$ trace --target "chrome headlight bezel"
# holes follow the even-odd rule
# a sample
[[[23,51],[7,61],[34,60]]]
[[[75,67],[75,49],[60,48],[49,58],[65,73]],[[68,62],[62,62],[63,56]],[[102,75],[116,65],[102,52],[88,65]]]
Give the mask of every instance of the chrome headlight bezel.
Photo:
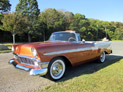
[[[31,48],[32,52],[32,54],[35,58],[36,57],[38,56],[37,52],[35,48]]]

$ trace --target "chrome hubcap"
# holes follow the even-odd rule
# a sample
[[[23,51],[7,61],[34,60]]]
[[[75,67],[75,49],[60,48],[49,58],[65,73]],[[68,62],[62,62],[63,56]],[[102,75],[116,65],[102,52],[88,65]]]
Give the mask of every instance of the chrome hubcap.
[[[100,57],[100,61],[103,62],[105,61],[105,52],[103,52]]]
[[[52,70],[52,75],[55,77],[57,77],[61,75],[63,71],[63,67],[61,63],[59,62],[57,62],[53,64],[51,70],[52,68],[51,72]]]

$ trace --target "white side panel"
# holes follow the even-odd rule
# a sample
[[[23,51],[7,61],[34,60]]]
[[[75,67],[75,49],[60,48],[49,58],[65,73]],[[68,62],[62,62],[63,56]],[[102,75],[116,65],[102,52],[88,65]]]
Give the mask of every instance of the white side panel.
[[[100,48],[106,48],[110,47],[111,43],[112,42],[96,42],[95,45],[95,47]]]

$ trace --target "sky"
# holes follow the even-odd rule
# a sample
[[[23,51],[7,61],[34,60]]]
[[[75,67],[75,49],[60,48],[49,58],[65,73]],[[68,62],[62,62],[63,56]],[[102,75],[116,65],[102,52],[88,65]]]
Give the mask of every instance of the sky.
[[[40,11],[43,11],[48,8],[54,8],[58,10],[64,9],[62,10],[73,12],[74,14],[78,13],[82,14],[86,16],[86,18],[90,18],[97,19],[105,21],[109,21],[122,22],[123,24],[123,0],[37,0]],[[19,3],[19,0],[10,0],[11,5],[12,3],[11,11],[14,12],[15,10],[16,5]]]

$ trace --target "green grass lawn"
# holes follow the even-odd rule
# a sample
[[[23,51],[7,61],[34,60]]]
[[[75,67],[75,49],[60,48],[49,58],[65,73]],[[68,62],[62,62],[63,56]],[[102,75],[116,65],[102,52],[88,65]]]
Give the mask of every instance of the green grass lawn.
[[[114,41],[123,41],[123,40],[111,40]]]
[[[7,46],[9,49],[10,50],[0,50],[0,53],[7,53],[11,52],[11,45],[13,45],[13,43],[2,43],[2,44]],[[20,43],[15,43],[18,44],[22,44]],[[24,41],[23,43],[25,43]]]
[[[9,50],[0,50],[0,53],[7,53],[11,52],[10,48]]]
[[[3,43],[3,45],[5,45],[10,49],[8,50],[0,50],[0,53],[6,53],[11,52],[11,47],[12,43]]]
[[[123,59],[119,60],[120,59],[115,59],[118,61],[116,62],[93,73],[81,75],[76,77],[74,77],[71,79],[69,79],[65,81],[60,82],[56,82],[56,83],[46,87],[44,89],[40,90],[33,91],[36,92],[123,92]]]

